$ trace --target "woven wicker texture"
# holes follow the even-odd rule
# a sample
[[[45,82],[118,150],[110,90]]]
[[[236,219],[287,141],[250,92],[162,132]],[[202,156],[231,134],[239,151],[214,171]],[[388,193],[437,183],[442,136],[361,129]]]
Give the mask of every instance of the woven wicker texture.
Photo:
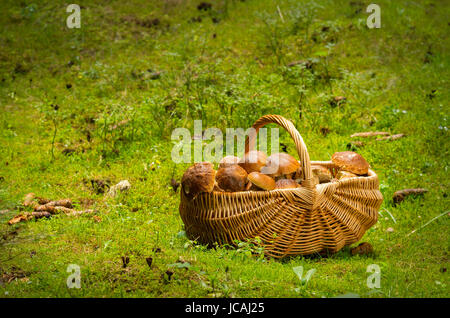
[[[323,184],[315,184],[310,164],[318,164],[328,167],[334,176],[339,170],[331,161],[316,161],[311,163],[306,146],[302,138],[291,122],[278,115],[266,115],[257,120],[252,127],[257,131],[266,124],[275,123],[286,129],[294,140],[303,171],[302,187],[294,189],[284,189],[268,191],[219,192],[203,193],[191,201],[186,197],[182,188],[179,210],[188,237],[203,244],[224,243],[233,244],[235,240],[241,241],[259,236],[264,246],[265,254],[277,258],[302,254],[311,254],[325,250],[336,252],[345,246],[358,241],[370,227],[376,223],[380,206],[383,200],[379,187],[378,176],[370,169],[367,176],[356,177]],[[256,142],[256,134],[251,134],[246,141],[245,152],[253,149]]]

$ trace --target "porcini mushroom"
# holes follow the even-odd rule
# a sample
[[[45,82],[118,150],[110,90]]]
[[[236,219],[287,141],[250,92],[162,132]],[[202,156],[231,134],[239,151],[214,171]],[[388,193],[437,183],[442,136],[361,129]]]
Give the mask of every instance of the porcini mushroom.
[[[331,159],[333,163],[337,165],[341,169],[339,170],[343,170],[359,175],[363,175],[367,174],[370,166],[368,162],[360,155],[357,153],[349,151],[343,152],[337,152],[333,154]]]
[[[184,174],[182,178],[182,188],[185,194],[191,199],[195,198],[199,194],[203,192],[212,192],[214,188],[216,171],[213,168],[212,163],[208,162],[203,162],[197,163],[187,169]]]
[[[265,167],[266,163],[267,155],[264,153],[260,151],[254,150],[247,152],[241,159],[238,164],[247,171],[247,173],[255,172],[259,172],[264,165]]]
[[[347,171],[342,170],[338,172],[336,176],[337,179],[340,180],[344,179],[349,178],[357,177],[357,175]]]
[[[302,186],[292,179],[278,179],[280,180],[276,181],[276,185],[275,188],[278,189],[296,188],[300,187]]]
[[[247,183],[247,171],[238,165],[232,165],[227,167],[219,169],[217,172],[216,177],[217,186],[223,191],[234,192],[241,191],[245,190]]]
[[[293,175],[293,179],[298,183],[302,183],[301,182],[303,178],[303,172],[302,167],[300,167],[291,175]]]
[[[283,175],[290,179],[293,176],[291,174],[296,172],[300,167],[299,162],[292,156],[286,153],[276,153],[269,156],[266,161],[266,164],[261,170],[262,173],[267,174],[273,177],[277,177]]]
[[[262,173],[258,172],[253,172],[249,174],[248,175],[248,179],[251,183],[251,184],[255,186],[259,189],[266,190],[271,190],[275,189],[275,180],[271,177]]]
[[[219,169],[221,168],[225,168],[229,166],[238,164],[240,160],[241,159],[237,157],[232,155],[230,155],[222,158],[219,163]]]
[[[332,178],[332,174],[331,173],[326,167],[319,165],[312,165],[311,168],[314,175],[317,176],[318,180],[318,183],[325,183],[330,182]]]

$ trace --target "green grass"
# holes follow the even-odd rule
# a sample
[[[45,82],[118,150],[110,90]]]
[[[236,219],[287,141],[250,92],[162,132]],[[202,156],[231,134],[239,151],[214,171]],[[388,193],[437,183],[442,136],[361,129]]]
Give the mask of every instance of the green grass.
[[[200,1],[105,1],[81,1],[81,29],[66,28],[66,4],[59,1],[1,1],[0,32],[0,205],[0,219],[0,297],[332,297],[351,292],[364,297],[449,297],[449,217],[448,213],[422,228],[426,222],[448,210],[449,103],[449,4],[445,1],[381,1],[381,29],[367,29],[365,9],[370,1],[216,1],[209,12],[196,10]],[[249,127],[259,116],[272,113],[291,118],[306,142],[312,160],[328,160],[334,152],[346,150],[352,133],[362,131],[384,131],[407,134],[405,138],[388,142],[365,141],[366,146],[357,148],[378,174],[384,199],[379,220],[361,239],[374,245],[374,256],[351,256],[348,247],[329,257],[297,257],[284,260],[264,259],[251,254],[248,247],[238,250],[221,247],[210,249],[191,243],[183,234],[183,224],[178,213],[179,195],[168,185],[172,176],[179,180],[188,165],[171,162],[171,131],[179,126],[193,129],[193,120],[202,119],[204,128]],[[101,223],[89,215],[77,217],[61,216],[9,226],[5,223],[19,211],[23,196],[30,191],[47,198],[91,199]],[[130,192],[108,200],[83,181],[95,178],[132,182]],[[396,189],[426,187],[430,192],[394,206],[391,198]],[[381,267],[381,288],[373,294],[366,284],[370,263]],[[68,289],[66,285],[68,264],[81,266],[81,289]],[[309,282],[303,286],[292,269],[302,265],[305,271],[317,269]],[[311,60],[313,68],[285,66],[295,60]],[[342,94],[348,100],[337,108],[330,105],[329,99]],[[296,153],[293,143],[284,132],[280,136],[291,154]],[[180,257],[191,264],[188,269],[171,267]],[[122,255],[130,258],[127,268],[122,268]],[[160,20],[157,26],[146,27],[155,17]],[[124,120],[130,120],[116,129],[108,129]],[[146,257],[153,257],[152,267],[147,266]],[[75,150],[70,156],[62,152],[67,148]],[[174,273],[170,280],[165,273],[170,268]],[[283,15],[283,23],[277,10],[277,3]],[[321,128],[330,129],[325,137]]]

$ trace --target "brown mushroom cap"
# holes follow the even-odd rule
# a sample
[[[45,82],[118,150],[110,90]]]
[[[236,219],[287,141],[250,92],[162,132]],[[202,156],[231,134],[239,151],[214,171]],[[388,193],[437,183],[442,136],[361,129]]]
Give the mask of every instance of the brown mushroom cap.
[[[291,179],[281,179],[277,181],[276,180],[276,184],[275,188],[278,189],[296,188],[300,187],[302,186],[295,181]]]
[[[216,176],[217,185],[221,190],[231,192],[244,191],[247,184],[247,172],[243,168],[238,165],[232,165],[218,170]]]
[[[342,170],[338,172],[336,176],[337,179],[340,180],[344,179],[349,178],[357,177],[357,175],[347,171]]]
[[[331,159],[333,163],[337,165],[340,169],[354,173],[358,175],[362,175],[367,174],[370,166],[368,162],[360,155],[354,152],[348,151],[343,152],[338,152],[334,153]]]
[[[240,160],[240,158],[232,155],[230,155],[222,158],[219,163],[219,169],[221,168],[225,168],[229,166],[238,164]]]
[[[299,162],[292,156],[286,153],[276,153],[269,156],[266,161],[266,165],[260,171],[264,173],[273,176],[287,175],[296,172],[300,167]]]
[[[312,165],[311,168],[314,175],[318,177],[319,184],[320,183],[325,183],[330,182],[332,178],[332,174],[331,173],[326,167],[319,165]]]
[[[248,180],[254,185],[261,189],[266,190],[271,190],[275,189],[275,180],[269,176],[259,172],[253,172],[248,175]]]
[[[254,150],[248,152],[243,156],[239,162],[239,165],[247,171],[247,173],[255,172],[259,172],[264,165],[265,167],[267,156],[266,154],[260,151]]]
[[[203,192],[212,192],[214,187],[215,181],[215,174],[216,172],[213,168],[212,163],[208,162],[203,162],[197,163],[187,169],[184,174],[182,178],[182,187],[185,193],[189,198],[193,199],[199,194]]]

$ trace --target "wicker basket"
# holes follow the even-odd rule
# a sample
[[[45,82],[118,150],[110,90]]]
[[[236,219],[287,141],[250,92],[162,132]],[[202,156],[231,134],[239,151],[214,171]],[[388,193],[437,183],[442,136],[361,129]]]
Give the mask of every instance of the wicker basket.
[[[383,200],[379,187],[378,176],[370,169],[367,176],[356,177],[323,184],[315,184],[311,168],[309,154],[302,138],[291,122],[278,115],[266,115],[257,120],[252,127],[257,131],[266,124],[275,123],[281,126],[289,132],[295,143],[303,171],[302,187],[294,189],[284,189],[268,191],[219,192],[203,193],[191,201],[186,197],[182,188],[179,210],[188,237],[203,244],[222,243],[233,244],[236,239],[241,241],[251,238],[259,237],[264,245],[264,250],[267,255],[277,258],[302,254],[303,255],[325,251],[336,252],[345,246],[358,241],[370,227],[376,223],[380,206]],[[334,176],[339,169],[330,161],[316,161],[311,164],[318,164],[328,167]],[[256,142],[256,134],[246,139],[245,152],[253,149]]]

